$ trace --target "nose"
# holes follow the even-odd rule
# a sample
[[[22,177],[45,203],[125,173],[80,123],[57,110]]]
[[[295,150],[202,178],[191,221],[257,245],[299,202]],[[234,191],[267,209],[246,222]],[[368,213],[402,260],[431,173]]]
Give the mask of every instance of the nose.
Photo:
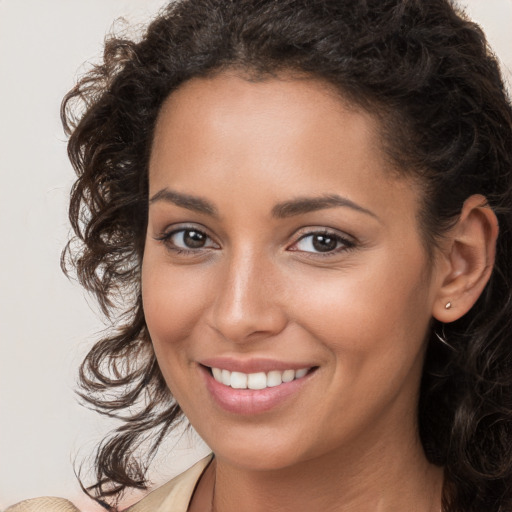
[[[277,335],[285,328],[287,321],[285,309],[280,299],[281,295],[278,272],[270,258],[266,258],[252,254],[248,251],[240,251],[240,254],[234,254],[223,262],[223,270],[218,273],[216,282],[218,289],[211,309],[210,324],[223,338],[236,343],[242,343],[252,340],[261,339]]]

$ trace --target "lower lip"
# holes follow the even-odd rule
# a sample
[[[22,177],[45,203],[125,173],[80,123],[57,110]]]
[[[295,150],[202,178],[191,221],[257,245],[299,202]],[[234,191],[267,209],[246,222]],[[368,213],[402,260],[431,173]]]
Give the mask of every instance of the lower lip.
[[[304,377],[280,385],[259,390],[241,389],[235,389],[220,383],[215,380],[208,369],[204,367],[200,367],[205,378],[207,388],[216,403],[223,409],[228,412],[241,415],[253,415],[269,411],[282,404],[295,395],[298,394],[301,389],[310,379],[315,372],[310,372]]]

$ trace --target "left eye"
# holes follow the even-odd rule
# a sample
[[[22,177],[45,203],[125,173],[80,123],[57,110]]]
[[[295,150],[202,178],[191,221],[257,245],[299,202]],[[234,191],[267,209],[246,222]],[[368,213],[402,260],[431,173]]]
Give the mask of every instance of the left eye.
[[[181,229],[174,231],[165,237],[165,242],[173,248],[179,250],[194,250],[213,247],[217,247],[210,238],[210,237],[203,232],[199,230],[191,228],[184,229]]]
[[[354,244],[334,233],[322,232],[308,234],[299,239],[293,246],[292,250],[317,253],[325,253],[334,252],[342,248],[350,248]]]

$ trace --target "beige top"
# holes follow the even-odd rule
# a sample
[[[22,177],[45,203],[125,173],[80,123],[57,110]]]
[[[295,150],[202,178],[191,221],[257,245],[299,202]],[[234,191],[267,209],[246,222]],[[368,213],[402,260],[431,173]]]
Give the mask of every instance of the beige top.
[[[204,470],[212,459],[212,455],[210,455],[201,460],[189,469],[175,478],[149,494],[136,504],[125,511],[127,512],[187,512],[190,501],[196,485]],[[4,512],[80,512],[72,503],[67,500],[61,498],[47,497],[25,500],[9,508]]]

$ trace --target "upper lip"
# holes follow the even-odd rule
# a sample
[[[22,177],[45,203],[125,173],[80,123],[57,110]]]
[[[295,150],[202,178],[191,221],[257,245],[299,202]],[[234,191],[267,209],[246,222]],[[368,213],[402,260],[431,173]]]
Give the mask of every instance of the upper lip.
[[[248,374],[253,373],[276,371],[283,371],[291,369],[296,370],[307,368],[311,368],[315,366],[309,362],[297,362],[283,361],[264,358],[238,359],[233,357],[215,357],[199,360],[199,364],[212,368],[224,369],[233,372],[239,372]]]

